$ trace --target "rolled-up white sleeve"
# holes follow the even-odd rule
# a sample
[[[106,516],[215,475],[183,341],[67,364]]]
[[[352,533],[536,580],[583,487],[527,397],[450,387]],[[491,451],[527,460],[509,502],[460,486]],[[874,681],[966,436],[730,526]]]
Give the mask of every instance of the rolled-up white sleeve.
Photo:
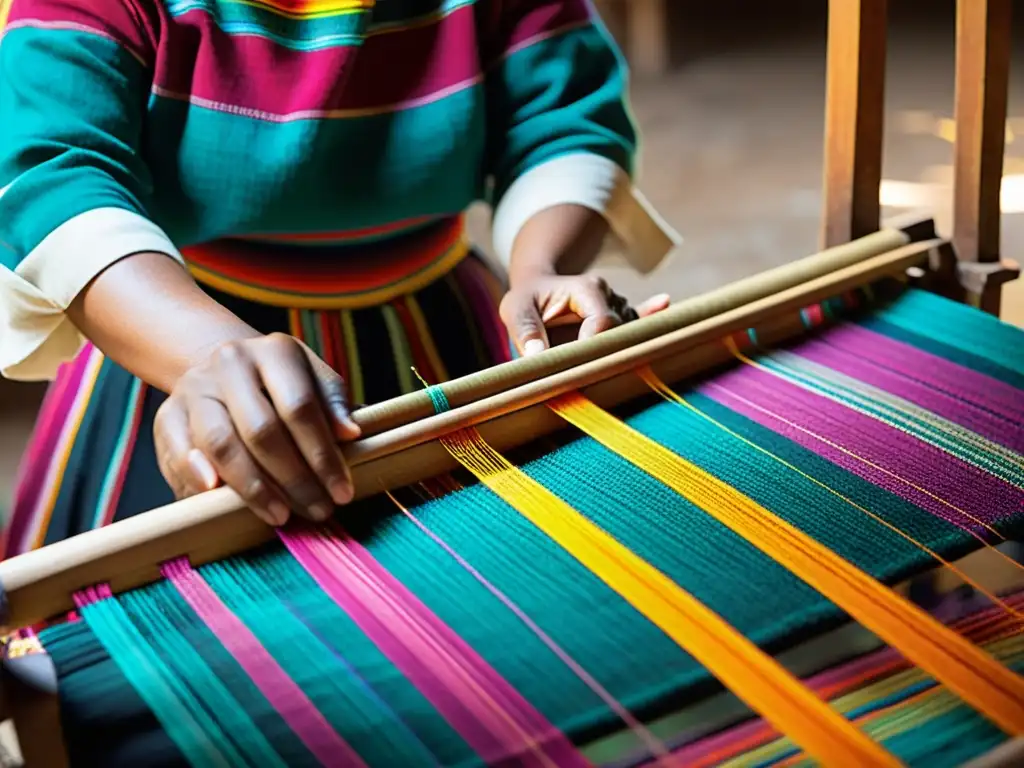
[[[118,260],[142,252],[156,252],[182,260],[171,239],[152,217],[154,182],[142,150],[146,100],[150,87],[153,56],[130,3],[69,3],[65,0],[20,0],[14,3],[0,46],[0,376],[34,381],[53,378],[61,364],[73,358],[84,341],[65,313],[70,303],[94,278]]]
[[[181,255],[161,229],[146,218],[125,209],[103,208],[79,214],[52,231],[12,270],[0,267],[0,376],[28,381],[52,379],[61,364],[73,358],[85,341],[65,314],[66,309],[80,292],[102,271],[122,258],[144,252],[162,253],[182,263]]]
[[[627,172],[614,161],[596,154],[582,152],[562,156],[535,166],[516,179],[495,207],[493,226],[494,249],[504,264],[509,263],[516,238],[527,222],[538,213],[559,205],[573,204],[585,207],[602,215],[607,221],[612,232],[621,242],[627,259],[634,268],[643,273],[651,272],[681,242],[681,238],[658,214],[634,184]]]

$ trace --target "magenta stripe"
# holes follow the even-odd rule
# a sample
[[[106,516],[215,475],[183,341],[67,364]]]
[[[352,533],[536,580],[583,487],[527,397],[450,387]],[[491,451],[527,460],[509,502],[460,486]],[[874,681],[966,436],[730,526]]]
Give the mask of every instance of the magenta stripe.
[[[288,676],[245,624],[224,604],[216,593],[184,559],[163,565],[161,571],[249,676],[259,690],[311,752],[325,766],[361,766],[365,765],[359,756],[337,733],[292,678]]]
[[[845,349],[813,339],[791,350],[796,354],[835,371],[915,404],[932,413],[1019,453],[1024,453],[1024,419],[1016,423],[999,416],[978,404],[928,386],[917,380],[878,365]],[[1024,400],[1024,391],[1019,395]]]
[[[455,276],[471,306],[472,311],[485,340],[493,364],[509,361],[510,357],[508,339],[501,325],[494,299],[478,271],[487,268],[478,263],[471,257],[460,262],[455,271]]]
[[[866,360],[881,368],[889,370],[956,398],[964,399],[988,410],[1012,422],[1019,423],[1024,422],[1024,397],[1018,389],[1004,382],[916,348],[908,344],[856,325],[843,324],[820,335],[822,341]]]
[[[448,93],[460,85],[478,81],[482,74],[476,18],[473,5],[467,5],[431,23],[367,37],[360,45],[340,45],[312,51],[296,51],[257,35],[230,35],[222,30],[205,10],[196,9],[174,17],[165,30],[167,50],[186,52],[191,56],[189,67],[181,67],[181,58],[171,57],[158,61],[153,84],[157,91],[191,95],[201,100],[274,115],[331,111],[383,111],[405,103],[420,103],[436,94]],[[225,66],[236,67],[238,61],[244,61],[247,77],[226,76]],[[416,77],[408,78],[409,66],[415,69]],[[206,41],[196,49],[195,40]],[[395,67],[400,60],[408,66]]]
[[[746,364],[702,386],[706,395],[877,485],[906,499],[948,521],[971,530],[978,529],[968,517],[912,486],[926,490],[979,520],[990,524],[1024,510],[1024,492],[979,469],[886,424],[847,408],[833,400],[812,393]],[[821,437],[889,472],[881,471],[807,434],[801,428]],[[893,474],[909,482],[900,482]]]
[[[56,380],[49,388],[37,418],[27,450],[20,463],[7,537],[7,546],[9,550],[3,553],[5,557],[19,554],[24,545],[22,540],[31,524],[41,495],[49,490],[44,485],[51,463],[60,459],[57,454],[59,441],[89,365],[92,353],[91,345],[87,345],[72,362],[65,365],[58,373]]]
[[[288,549],[333,600],[344,609],[360,628],[490,765],[555,766],[582,766],[589,765],[567,738],[550,723],[470,647],[373,558],[365,548],[338,528],[335,536],[309,530],[279,533]]]
[[[54,29],[61,25],[66,29],[93,34],[115,42],[141,62],[152,60],[154,36],[152,22],[148,14],[133,13],[134,3],[111,3],[107,0],[77,0],[73,3],[65,2],[58,3],[34,0],[17,0],[10,5],[8,27],[27,26],[37,26]]]
[[[495,51],[499,60],[528,47],[533,42],[546,39],[562,30],[575,28],[593,19],[589,0],[532,0],[525,10],[513,11],[504,10],[496,12],[499,16],[494,23],[498,26],[496,38],[487,45],[484,50]]]

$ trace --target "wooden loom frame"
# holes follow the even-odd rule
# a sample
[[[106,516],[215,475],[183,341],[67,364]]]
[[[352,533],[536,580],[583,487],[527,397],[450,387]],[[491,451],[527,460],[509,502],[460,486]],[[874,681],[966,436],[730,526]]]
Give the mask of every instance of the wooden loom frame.
[[[647,391],[631,371],[648,363],[667,381],[677,380],[725,361],[720,338],[754,326],[767,344],[801,333],[798,309],[883,277],[911,274],[926,287],[997,314],[1002,284],[1018,275],[1017,265],[999,258],[1000,220],[999,200],[1010,59],[1010,0],[959,0],[957,6],[957,61],[954,225],[951,240],[938,238],[929,219],[880,228],[880,213],[887,0],[830,0],[822,253],[674,306],[668,311],[592,339],[448,383],[443,387],[453,410],[435,416],[428,396],[418,393],[364,409],[356,415],[365,437],[343,449],[362,497],[452,470],[456,464],[435,439],[457,428],[473,424],[497,450],[505,450],[565,426],[543,403],[552,396],[577,389],[607,408]],[[0,626],[22,627],[70,609],[72,591],[106,580],[119,592],[159,579],[158,563],[185,555],[196,565],[218,560],[269,540],[274,532],[245,510],[232,490],[220,489],[0,563]],[[20,683],[7,669],[0,690],[15,720],[27,762],[49,768],[63,763],[55,696]]]

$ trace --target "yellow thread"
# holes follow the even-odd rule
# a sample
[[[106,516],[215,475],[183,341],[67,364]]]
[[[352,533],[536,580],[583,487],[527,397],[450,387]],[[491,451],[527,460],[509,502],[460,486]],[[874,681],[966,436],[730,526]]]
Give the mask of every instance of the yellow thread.
[[[930,548],[876,514],[785,460],[734,431],[702,411],[679,395],[660,379],[649,367],[645,366],[636,373],[656,392],[669,401],[679,404],[721,430],[768,457],[833,495],[887,528],[932,557],[970,586],[1007,612],[1020,619],[1024,619],[1024,614],[1019,611],[985,588],[963,571]]]
[[[470,428],[441,439],[448,451],[486,486],[567,551],[662,630],[775,727],[791,736],[801,747],[832,765],[873,766],[899,765],[894,758],[841,717],[781,665],[658,570],[612,538],[570,506],[512,465]]]
[[[434,375],[438,382],[448,381],[447,371],[435,345],[424,315],[414,296],[408,295],[406,301],[409,313],[421,341],[424,352],[431,366],[434,370]]]
[[[937,679],[1011,735],[1024,735],[1024,680],[977,647],[794,526],[714,476],[638,432],[575,392],[549,401],[549,407],[573,425],[687,499],[791,571],[888,644],[900,651],[907,659]]]
[[[962,515],[972,522],[988,531],[1001,540],[1006,540],[996,529],[962,509],[922,487],[863,457],[839,445],[760,406],[718,384],[711,382],[709,386],[721,390],[731,397],[760,412],[765,414],[794,429],[801,432],[846,455],[898,481]],[[726,345],[731,353],[741,361],[754,363],[747,358],[727,339]],[[974,533],[978,540],[984,542],[982,538]]]
[[[364,385],[360,362],[360,355],[355,326],[351,312],[347,310],[341,310],[339,314],[345,352],[347,357],[348,379],[347,384],[350,389],[352,398],[357,405],[366,404]]]

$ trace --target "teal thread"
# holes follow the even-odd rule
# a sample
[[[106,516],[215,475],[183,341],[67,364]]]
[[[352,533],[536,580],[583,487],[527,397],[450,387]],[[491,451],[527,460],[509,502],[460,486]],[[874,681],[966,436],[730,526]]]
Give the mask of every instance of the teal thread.
[[[106,599],[82,608],[82,616],[129,682],[151,710],[169,736],[192,765],[204,768],[235,768],[248,764],[198,700],[162,661],[132,623],[115,599]]]
[[[189,642],[172,619],[178,606],[166,599],[168,590],[158,588],[166,586],[165,582],[158,585],[155,596],[148,592],[129,592],[121,598],[127,615],[134,614],[133,619],[141,634],[149,637],[154,646],[162,646],[162,655],[168,664],[171,673],[181,680],[186,682],[211,715],[222,723],[224,733],[229,735],[253,765],[286,768],[288,764],[283,760],[219,677]]]
[[[431,385],[424,390],[430,399],[436,414],[444,413],[451,409],[448,399],[439,385]]]

